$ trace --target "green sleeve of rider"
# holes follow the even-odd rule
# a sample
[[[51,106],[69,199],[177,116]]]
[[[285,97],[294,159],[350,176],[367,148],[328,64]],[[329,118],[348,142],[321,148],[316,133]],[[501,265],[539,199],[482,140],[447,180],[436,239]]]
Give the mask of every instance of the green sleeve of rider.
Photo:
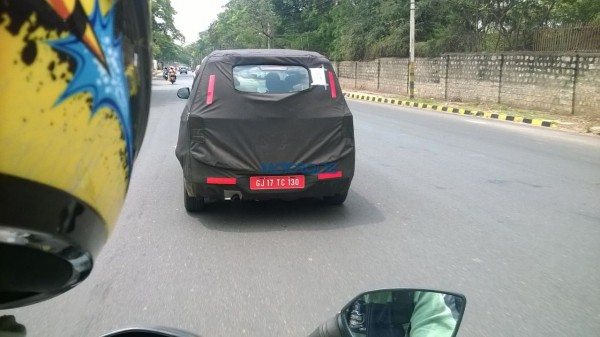
[[[410,337],[451,337],[454,331],[456,325],[456,321],[453,317],[451,312],[445,302],[442,294],[427,292],[415,292],[414,299],[415,306],[411,320],[411,324]]]

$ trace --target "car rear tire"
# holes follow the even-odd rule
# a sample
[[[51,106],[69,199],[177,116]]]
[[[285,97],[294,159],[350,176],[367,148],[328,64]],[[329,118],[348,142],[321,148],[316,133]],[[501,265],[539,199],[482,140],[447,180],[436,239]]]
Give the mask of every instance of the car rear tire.
[[[204,199],[203,197],[199,197],[189,196],[187,192],[184,187],[184,201],[185,209],[189,212],[198,212],[203,210],[205,205]]]
[[[345,193],[336,194],[332,196],[328,196],[323,198],[323,200],[326,204],[331,205],[340,205],[344,203],[347,197],[348,191],[343,192]]]

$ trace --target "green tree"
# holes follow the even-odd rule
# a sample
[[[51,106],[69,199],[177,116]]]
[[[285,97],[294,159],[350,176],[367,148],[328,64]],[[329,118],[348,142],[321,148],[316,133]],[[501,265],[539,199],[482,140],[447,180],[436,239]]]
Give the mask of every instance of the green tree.
[[[600,1],[596,0],[562,0],[557,3],[551,19],[553,23],[563,23],[586,24],[600,24]]]
[[[199,53],[206,53],[214,49],[233,48],[266,48],[270,45],[275,48],[307,49],[317,51],[335,60],[359,60],[390,56],[407,57],[409,48],[409,0],[231,0],[206,33],[200,38],[201,42],[195,46]],[[515,50],[527,50],[532,47],[533,35],[537,28],[562,26],[566,24],[600,24],[600,1],[596,0],[416,0],[416,55],[421,56],[434,56],[447,52],[469,52]]]
[[[177,41],[184,43],[186,39],[176,27],[174,23],[174,16],[176,12],[172,6],[170,0],[152,0],[151,4],[152,16],[152,28],[153,38],[152,49],[154,58],[163,61],[178,61],[178,58],[181,57],[181,47],[174,42]]]
[[[212,23],[208,31],[208,40],[216,49],[237,48],[267,48],[272,42],[274,35],[275,28],[278,24],[278,18],[274,13],[271,0],[232,0],[225,6],[226,10],[220,13],[216,21]]]

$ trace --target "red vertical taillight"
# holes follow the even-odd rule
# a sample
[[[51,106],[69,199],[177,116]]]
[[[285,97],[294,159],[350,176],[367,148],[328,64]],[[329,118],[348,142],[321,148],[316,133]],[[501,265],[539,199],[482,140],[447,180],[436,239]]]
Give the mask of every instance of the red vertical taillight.
[[[328,70],[328,77],[330,90],[331,96],[334,100],[337,96],[337,92],[336,88],[334,75],[332,71],[330,70]]]
[[[215,79],[215,75],[213,74],[209,76],[209,80],[207,90],[206,104],[209,105],[213,103],[214,93]]]

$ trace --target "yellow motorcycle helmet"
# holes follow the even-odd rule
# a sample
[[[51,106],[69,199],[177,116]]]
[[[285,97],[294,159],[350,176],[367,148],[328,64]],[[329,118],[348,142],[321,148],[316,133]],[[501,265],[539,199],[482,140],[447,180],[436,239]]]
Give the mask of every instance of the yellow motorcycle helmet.
[[[86,278],[92,270],[94,260],[110,234],[124,201],[134,160],[142,142],[148,118],[151,79],[150,14],[148,0],[0,0],[0,199],[0,309],[12,308],[37,302],[57,295],[75,286]]]

